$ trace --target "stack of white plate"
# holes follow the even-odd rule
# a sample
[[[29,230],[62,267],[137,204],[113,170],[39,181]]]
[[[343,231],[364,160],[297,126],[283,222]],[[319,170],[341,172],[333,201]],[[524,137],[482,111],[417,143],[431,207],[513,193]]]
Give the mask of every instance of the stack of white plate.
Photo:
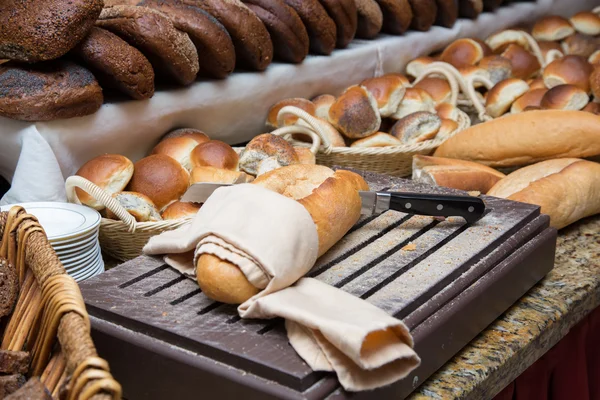
[[[49,202],[38,202],[36,203],[23,203],[18,205],[24,207],[27,213],[36,216],[46,233],[50,242],[68,273],[77,281],[82,281],[104,272],[104,264],[98,238],[101,216],[97,211],[88,207],[69,203]],[[1,206],[1,211],[8,211],[13,205]]]

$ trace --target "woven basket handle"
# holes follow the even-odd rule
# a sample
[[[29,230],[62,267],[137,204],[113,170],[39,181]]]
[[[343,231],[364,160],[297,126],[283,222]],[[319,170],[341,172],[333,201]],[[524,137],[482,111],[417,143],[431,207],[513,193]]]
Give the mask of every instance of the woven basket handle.
[[[482,102],[480,102],[475,89],[475,82],[480,82],[484,84],[489,90],[489,85],[494,85],[490,81],[482,77],[474,76],[467,79],[467,94],[473,105],[478,113],[478,118],[482,121],[488,121],[494,119],[488,115],[486,111],[485,106]]]
[[[123,222],[128,226],[128,232],[134,232],[136,228],[136,219],[128,213],[111,195],[104,190],[88,180],[79,176],[72,176],[66,179],[65,185],[68,201],[77,204],[81,204],[74,189],[79,188],[83,190],[111,211]]]
[[[459,91],[459,85],[458,81],[452,71],[447,68],[441,66],[436,63],[432,63],[435,65],[429,65],[423,69],[420,75],[416,78],[411,87],[413,87],[421,81],[427,77],[436,74],[440,74],[444,76],[448,82],[450,86],[451,90],[451,95],[450,104],[456,107],[457,106]]]
[[[278,112],[278,125],[283,126],[285,115],[294,115],[308,125],[308,128],[298,125],[280,128],[273,132],[273,134],[289,136],[294,133],[301,133],[311,136],[313,143],[311,150],[315,155],[323,144],[323,153],[328,154],[331,152],[332,148],[331,144],[324,131],[320,121],[305,111],[297,107],[291,106],[285,106]],[[289,131],[285,129],[289,127]]]

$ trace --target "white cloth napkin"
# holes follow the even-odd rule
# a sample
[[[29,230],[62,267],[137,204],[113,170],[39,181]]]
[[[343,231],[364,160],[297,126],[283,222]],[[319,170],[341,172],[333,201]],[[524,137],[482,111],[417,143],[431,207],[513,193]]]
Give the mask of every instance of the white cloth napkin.
[[[218,189],[203,206],[191,224],[151,238],[144,250],[145,254],[165,255],[165,262],[193,278],[195,261],[203,254],[211,254],[237,265],[252,285],[263,290],[237,308],[241,318],[284,318],[290,344],[313,370],[335,371],[342,386],[349,391],[369,390],[388,384],[403,378],[419,365],[420,359],[414,351],[412,337],[403,323],[367,302],[317,280],[303,277],[314,265],[318,251],[318,235],[310,214],[300,203],[276,193],[252,184],[243,184]]]

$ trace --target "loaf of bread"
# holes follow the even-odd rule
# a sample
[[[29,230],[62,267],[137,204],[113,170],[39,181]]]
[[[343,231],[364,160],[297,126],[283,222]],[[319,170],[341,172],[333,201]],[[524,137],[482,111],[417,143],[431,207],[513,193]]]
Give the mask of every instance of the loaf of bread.
[[[591,113],[576,111],[539,110],[507,115],[485,123],[475,125],[457,134],[440,145],[434,154],[436,156],[473,161],[494,167],[520,166],[550,159],[568,157],[586,158],[600,155],[600,117]]]
[[[355,0],[320,0],[321,3],[335,23],[336,25],[336,47],[341,48],[345,48],[354,39],[357,30],[358,16],[357,6],[356,5]]]
[[[370,189],[362,177],[352,172],[340,170],[335,172],[327,167],[315,165],[293,165],[267,173],[256,179],[253,183],[298,201],[310,214],[316,226],[319,242],[318,256],[322,255],[343,237],[358,220],[361,214],[361,199],[358,192]],[[238,267],[228,262],[211,255],[204,254],[197,258],[196,273],[199,286],[206,295],[214,300],[234,304],[241,304],[257,293],[258,289],[251,285]]]
[[[420,155],[415,155],[413,158],[412,179],[419,182],[467,191],[477,191],[481,193],[487,193],[499,180],[505,178],[504,174],[482,164],[461,160]]]
[[[11,264],[10,264],[6,258],[0,258],[0,319],[11,314],[16,303],[19,293],[19,279],[16,268]],[[11,372],[9,371],[0,371],[3,372]]]
[[[284,0],[286,4],[294,9],[300,17],[306,28],[309,38],[309,44],[310,52],[325,55],[329,55],[334,49],[336,45],[337,34],[335,21],[329,15],[319,0]]]
[[[75,175],[83,177],[101,188],[111,195],[125,189],[132,177],[134,170],[134,165],[131,160],[121,155],[113,154],[106,154],[95,157],[87,162],[77,171]],[[97,210],[101,210],[105,207],[84,191],[76,187],[76,195],[81,203]]]
[[[419,31],[428,31],[435,22],[438,11],[437,6],[436,0],[409,0],[409,1],[413,15],[413,18],[410,25],[412,29]]]
[[[252,181],[253,177],[241,171],[236,171],[208,166],[199,166],[201,167],[196,167],[191,171],[190,178],[190,184],[205,182],[203,183],[216,183],[233,184],[248,183]]]
[[[251,140],[241,153],[239,164],[240,169],[251,175],[258,175],[259,164],[263,161],[270,158],[274,161],[281,167],[300,163],[298,157],[293,146],[287,141],[281,137],[270,134],[261,134]]]
[[[550,225],[556,228],[560,229],[582,218],[600,213],[600,164],[575,158],[565,158],[545,161],[517,170],[498,182],[488,193],[489,195],[541,206],[541,212],[550,216]]]
[[[372,39],[376,37],[382,29],[383,21],[383,14],[380,7],[375,0],[355,0],[357,8],[358,20],[356,36],[363,39]]]

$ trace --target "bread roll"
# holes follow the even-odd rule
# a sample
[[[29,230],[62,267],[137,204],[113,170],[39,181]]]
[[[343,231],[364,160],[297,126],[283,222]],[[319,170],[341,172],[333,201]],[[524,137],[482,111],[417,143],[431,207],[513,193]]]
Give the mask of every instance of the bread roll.
[[[346,147],[345,141],[342,135],[338,132],[336,128],[326,120],[315,116],[316,122],[320,124],[321,132],[324,137],[323,139],[327,140],[331,145],[333,147]],[[294,139],[310,143],[314,140],[309,136],[302,134],[292,134]],[[306,127],[310,128],[310,125],[303,120],[298,120],[297,125]]]
[[[314,114],[315,116],[328,121],[330,107],[335,103],[336,99],[334,95],[325,94],[316,97],[311,100],[315,107],[315,111]]]
[[[540,106],[544,109],[569,110],[581,110],[588,104],[589,98],[585,91],[573,85],[559,85],[547,91],[547,92],[543,97]]]
[[[310,214],[316,226],[319,242],[318,257],[322,255],[341,239],[360,218],[362,204],[358,191],[370,189],[363,178],[352,172],[340,170],[335,172],[325,166],[311,165],[293,165],[267,173],[256,179],[253,183],[298,201]],[[250,284],[238,267],[211,255],[204,254],[197,258],[196,275],[199,286],[206,295],[214,300],[226,303],[237,304],[243,303],[259,291]]]
[[[447,103],[443,103],[443,104],[438,105],[435,110],[438,116],[442,119],[447,119],[455,121],[458,121],[459,117],[459,111],[457,107],[451,104]]]
[[[501,56],[510,60],[512,65],[512,77],[520,79],[528,79],[538,72],[541,67],[536,57],[531,53],[521,46],[514,44],[510,44],[501,54]]]
[[[441,61],[451,64],[457,68],[462,67],[476,65],[484,56],[484,51],[481,45],[475,40],[468,38],[463,38],[455,41],[446,47],[441,56]]]
[[[446,79],[434,77],[428,77],[423,79],[413,86],[416,88],[419,88],[424,90],[430,95],[434,102],[436,106],[440,104],[449,102],[452,95],[452,91],[450,85]]]
[[[507,79],[511,78],[512,74],[512,64],[510,60],[501,56],[493,55],[485,57],[479,62],[478,66],[484,69],[488,72],[490,81],[495,84]]]
[[[539,47],[543,57],[546,60],[550,51],[559,51],[561,54],[564,51],[562,47],[560,42],[554,41],[539,41],[538,44]]]
[[[275,104],[269,109],[268,116],[266,121],[267,125],[273,128],[277,128],[281,126],[278,125],[278,114],[281,109],[287,106],[293,106],[301,109],[305,111],[312,116],[316,115],[316,108],[314,104],[309,100],[302,98],[291,98],[280,101]],[[298,117],[294,115],[286,115],[284,118],[284,126],[294,125],[298,121]]]
[[[579,111],[540,110],[508,115],[488,122],[472,126],[449,139],[440,145],[434,154],[436,156],[474,161],[493,167],[507,167],[524,165],[555,158],[566,157],[586,158],[600,155],[600,117],[593,114]]]
[[[208,141],[211,139],[205,133],[201,131],[196,129],[186,128],[180,128],[182,129],[177,129],[170,132],[163,136],[163,140],[170,139],[168,138],[183,137],[190,138],[196,141],[197,145]]]
[[[580,219],[596,214],[600,212],[600,164],[594,162],[573,158],[566,158],[544,161],[515,171],[500,181],[489,191],[489,195],[531,204],[540,205],[542,213],[550,216],[550,225],[556,229],[560,229],[569,225]]]
[[[434,139],[446,139],[457,130],[459,126],[457,122],[451,119],[441,119],[441,123],[440,127],[435,136]]]
[[[350,147],[361,148],[386,147],[402,145],[402,142],[400,140],[393,136],[384,132],[377,132],[377,133],[362,139],[357,140],[352,143]]]
[[[281,137],[266,133],[257,136],[251,140],[241,153],[239,164],[240,169],[252,175],[257,175],[259,163],[268,158],[274,157],[280,166],[286,166],[300,163],[298,157],[293,146],[287,141]]]
[[[490,73],[485,69],[481,67],[477,66],[466,66],[458,68],[459,73],[461,74],[465,81],[469,81],[475,77],[480,77],[487,81],[491,80]],[[478,88],[484,87],[484,83],[479,80],[473,80],[473,87]]]
[[[103,189],[110,195],[122,191],[127,185],[131,179],[134,171],[134,164],[127,158],[121,155],[113,154],[105,154],[96,157],[88,161],[77,171],[75,175],[83,177]],[[104,206],[82,190],[76,187],[76,194],[81,203],[97,210],[103,210]]]
[[[388,117],[394,114],[397,110],[405,94],[409,82],[398,76],[392,75],[386,75],[379,77],[366,79],[359,84],[366,88],[376,100],[380,115],[383,117]]]
[[[486,99],[486,110],[487,114],[494,118],[501,116],[509,110],[514,102],[520,97],[524,95],[529,89],[529,87],[525,81],[512,78],[501,82],[495,85],[489,92]]]
[[[569,21],[574,28],[578,32],[586,35],[595,36],[600,35],[600,16],[592,12],[579,12],[571,17]]]
[[[132,192],[119,192],[112,195],[115,199],[128,213],[134,217],[137,222],[154,222],[162,220],[161,216],[150,198],[140,193]],[[116,215],[109,210],[107,210],[107,218],[112,219],[119,219]]]
[[[561,49],[564,54],[571,55],[576,55],[588,58],[596,51],[599,46],[600,42],[597,38],[578,33],[575,33],[562,41],[561,45]]]
[[[533,37],[537,40],[552,41],[559,41],[575,33],[575,30],[568,20],[562,17],[555,15],[550,16],[538,20],[533,27],[532,32]]]
[[[164,139],[152,149],[151,154],[164,154],[174,159],[182,165],[186,170],[191,171],[193,167],[190,156],[192,152],[198,144],[197,141],[190,137],[181,136],[183,137],[173,137]]]
[[[403,118],[413,113],[421,111],[431,112],[435,112],[435,103],[432,97],[425,90],[414,87],[407,89],[405,95],[396,112],[391,117],[398,120]]]
[[[349,138],[362,138],[377,132],[381,124],[381,117],[379,113],[376,100],[367,89],[361,86],[351,86],[342,93],[331,107],[329,113],[329,120],[340,133]]]
[[[420,155],[413,156],[412,179],[416,181],[434,185],[448,187],[460,190],[469,191],[477,191],[483,193],[487,193],[489,189],[501,179],[505,177],[504,174],[484,165],[472,162],[439,157],[435,157]]]
[[[541,89],[548,89],[545,84],[542,78],[537,78],[535,79],[531,79],[527,82],[530,88],[530,90]]]
[[[128,191],[140,193],[150,198],[159,211],[171,203],[178,200],[187,190],[189,186],[189,172],[171,157],[161,154],[156,154],[142,159],[135,163],[134,168],[134,172],[127,188]]]
[[[380,7],[375,0],[356,0],[357,11],[358,15],[358,20],[356,36],[363,39],[372,39],[376,37],[382,29],[383,23],[383,14]]]
[[[168,206],[163,212],[161,216],[163,220],[173,220],[186,218],[190,218],[195,216],[201,207],[200,203],[185,202],[177,201]]]
[[[190,159],[193,167],[204,166],[211,166],[231,170],[238,170],[239,155],[227,144],[221,141],[215,140],[210,140],[196,146],[190,155]]]
[[[235,171],[209,166],[200,166],[192,169],[190,176],[190,184],[199,183],[216,183],[233,184],[248,183],[253,180],[253,177],[241,171]]]
[[[480,15],[483,10],[483,0],[458,0],[459,4],[459,16],[464,18],[475,19]]]
[[[588,59],[588,62],[593,65],[595,66],[596,64],[600,63],[600,50],[596,50]]]
[[[400,140],[404,144],[413,144],[422,142],[434,138],[441,126],[441,120],[436,114],[428,112],[415,112],[397,121],[391,130],[391,134]]]
[[[420,76],[428,65],[436,61],[430,57],[419,57],[407,63],[406,70],[406,74],[414,78],[416,78]]]
[[[308,165],[312,165],[316,164],[316,157],[314,153],[313,154],[309,148],[298,147],[294,148],[296,154],[298,158],[298,162],[299,164]]]
[[[530,90],[526,93],[520,97],[512,104],[511,109],[511,113],[517,113],[522,112],[528,107],[541,107],[542,99],[548,90],[549,89],[544,88],[542,89],[538,89]]]
[[[494,53],[501,53],[511,44],[516,44],[526,49],[529,49],[529,44],[525,36],[523,36],[519,30],[511,29],[506,29],[495,33],[487,37],[485,41]]]
[[[584,57],[573,55],[569,55],[554,61],[547,65],[543,72],[543,77],[545,85],[549,88],[564,84],[572,84],[577,86],[587,93],[590,93],[590,76],[593,71],[593,67]]]

